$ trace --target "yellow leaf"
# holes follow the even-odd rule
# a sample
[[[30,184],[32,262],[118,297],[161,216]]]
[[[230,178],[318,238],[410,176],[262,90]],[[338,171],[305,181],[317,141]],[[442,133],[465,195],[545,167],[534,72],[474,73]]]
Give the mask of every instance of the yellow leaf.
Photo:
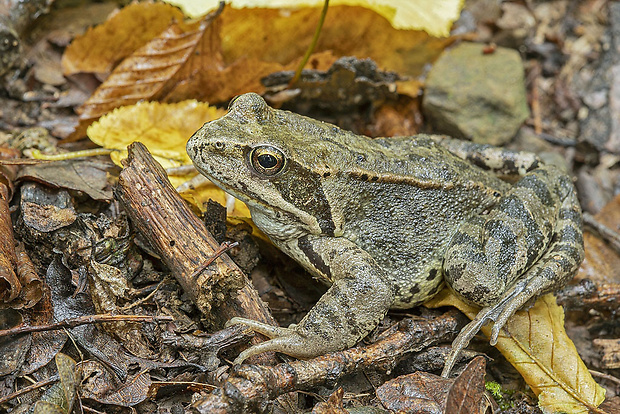
[[[421,0],[417,1],[403,0],[331,0],[330,7],[340,5],[359,6],[373,10],[390,21],[394,28],[405,30],[422,30],[433,36],[448,36],[452,23],[458,19],[464,0]],[[323,5],[324,0],[233,0],[229,3],[235,8],[288,8],[319,7]],[[219,0],[165,0],[169,3],[178,6],[189,16],[198,17],[218,7]]]
[[[496,347],[519,372],[538,397],[541,409],[546,413],[564,412],[573,413],[587,413],[602,403],[606,392],[594,381],[587,368],[579,356],[573,343],[564,330],[564,315],[563,308],[557,305],[555,298],[551,293],[539,298],[531,309],[517,312],[508,322],[500,334]],[[475,317],[479,309],[463,302],[448,289],[445,289],[424,305],[431,307],[455,306],[471,319]],[[481,331],[489,338],[491,327],[487,325]]]
[[[112,160],[119,166],[121,159],[126,158],[126,146],[135,141],[139,141],[146,145],[149,150],[165,169],[192,163],[185,150],[185,145],[190,136],[206,122],[224,115],[225,111],[194,100],[188,100],[173,104],[164,104],[156,102],[142,102],[134,105],[118,108],[102,117],[88,128],[87,133],[90,139],[95,143],[105,148],[119,150],[111,154]]]

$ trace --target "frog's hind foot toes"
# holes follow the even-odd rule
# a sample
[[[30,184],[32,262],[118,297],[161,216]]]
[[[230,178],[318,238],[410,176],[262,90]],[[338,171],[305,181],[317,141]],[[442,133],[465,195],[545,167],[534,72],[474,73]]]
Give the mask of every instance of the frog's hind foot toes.
[[[488,321],[493,321],[497,313],[497,309],[494,307],[488,307],[482,309],[472,321],[463,328],[452,343],[452,348],[446,360],[441,376],[447,379],[460,354],[468,345],[471,340]]]
[[[270,338],[274,338],[282,336],[286,336],[290,330],[289,328],[284,328],[267,324],[249,319],[238,317],[232,317],[224,326],[227,327],[237,324],[243,325],[249,328],[253,331],[264,335]]]
[[[254,331],[262,334],[272,339],[252,346],[240,353],[233,363],[240,364],[249,357],[270,351],[282,353],[293,357],[305,359],[314,357],[335,350],[323,344],[320,340],[311,336],[304,336],[297,331],[298,325],[292,325],[288,328],[278,327],[244,318],[235,317],[228,321],[226,326],[237,324],[245,325]]]
[[[502,295],[502,299],[496,304],[482,308],[474,319],[467,325],[463,328],[452,344],[452,349],[446,360],[442,376],[447,378],[461,351],[465,349],[471,340],[485,324],[492,321],[494,324],[491,330],[491,334],[489,342],[492,346],[496,345],[501,331],[511,316],[531,299],[535,297],[538,285],[527,280],[521,280]]]

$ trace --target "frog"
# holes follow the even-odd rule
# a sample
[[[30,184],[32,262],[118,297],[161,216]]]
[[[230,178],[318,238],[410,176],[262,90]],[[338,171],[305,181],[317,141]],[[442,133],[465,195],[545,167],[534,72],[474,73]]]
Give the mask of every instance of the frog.
[[[374,330],[390,309],[409,309],[424,303],[447,285],[459,298],[482,308],[474,319],[462,329],[454,341],[442,374],[447,376],[460,353],[484,324],[493,323],[490,342],[495,344],[503,326],[514,313],[540,295],[561,288],[573,277],[584,257],[581,209],[571,177],[560,168],[543,162],[536,154],[479,144],[439,135],[420,134],[406,137],[368,138],[327,123],[284,110],[271,108],[259,94],[247,93],[233,99],[225,116],[206,123],[188,139],[186,150],[197,170],[222,189],[247,204],[254,224],[267,235],[273,244],[305,268],[310,275],[330,287],[299,322],[284,328],[234,316],[228,324],[241,324],[270,338],[241,352],[234,363],[238,364],[250,357],[271,350],[303,360],[352,347]]]

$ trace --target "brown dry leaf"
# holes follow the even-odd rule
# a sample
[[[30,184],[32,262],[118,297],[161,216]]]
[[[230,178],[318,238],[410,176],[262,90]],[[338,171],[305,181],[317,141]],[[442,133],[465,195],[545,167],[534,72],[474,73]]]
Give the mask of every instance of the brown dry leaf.
[[[31,308],[40,302],[43,298],[45,287],[44,282],[41,277],[37,274],[35,267],[28,255],[22,242],[16,245],[17,263],[17,274],[22,288],[18,297],[9,305],[14,309]]]
[[[85,378],[89,378],[89,381],[82,386],[81,391],[82,398],[88,398],[103,404],[108,404],[117,405],[123,407],[132,407],[142,402],[148,398],[148,391],[152,383],[150,376],[148,371],[141,371],[134,375],[129,377],[121,385],[117,376],[99,362],[92,360],[87,360],[80,364]]]
[[[108,174],[114,166],[108,162],[101,162],[88,159],[84,160],[74,159],[72,160],[58,161],[51,163],[46,163],[24,166],[20,170],[18,176],[18,181],[33,181],[42,183],[49,187],[67,189],[83,192],[95,200],[104,201],[109,201],[113,198],[112,191],[108,182]]]
[[[217,18],[217,11],[199,22],[174,24],[121,63],[78,111],[80,115],[80,126],[72,138],[78,138],[89,123],[116,107],[131,104],[141,100],[159,100],[171,102],[191,98],[212,102],[225,101],[238,94],[252,91],[261,93],[264,89],[260,82],[261,78],[273,72],[293,69],[311,41],[318,18],[317,9],[301,9],[283,14],[279,10],[257,9],[239,10],[228,8]],[[318,54],[329,51],[334,58],[345,55],[373,58],[383,68],[414,76],[421,74],[425,65],[436,57],[452,40],[433,38],[421,31],[394,30],[387,20],[372,11],[359,7],[341,7],[330,9],[316,50]],[[323,64],[327,67],[329,62],[311,58],[310,65]]]
[[[486,361],[484,357],[479,356],[470,361],[466,368],[454,381],[447,395],[444,412],[454,414],[484,414],[489,406],[489,402],[486,396],[485,389],[485,377]]]
[[[312,414],[347,414],[350,412],[344,409],[343,404],[344,389],[340,386],[337,390],[332,393],[327,401],[316,404],[312,411]]]
[[[610,247],[606,241],[588,231],[587,226],[584,232],[585,258],[575,278],[578,279],[589,279],[598,284],[620,283],[620,256]],[[618,195],[604,207],[595,217],[601,223],[612,229],[618,229],[620,225],[620,195]]]
[[[430,373],[418,371],[412,374],[404,375],[386,382],[376,390],[377,397],[381,402],[384,407],[392,411],[399,412],[427,413],[438,414],[443,413],[443,408],[448,391],[452,381]]]
[[[593,379],[578,353],[572,341],[566,334],[564,327],[564,315],[563,308],[557,305],[555,298],[551,293],[539,298],[533,307],[527,311],[520,311],[510,318],[500,334],[496,347],[519,372],[538,397],[541,409],[546,413],[562,412],[585,413],[601,404],[604,400],[605,392]],[[426,303],[428,307],[455,306],[471,319],[475,317],[479,309],[464,303],[448,289],[443,289],[437,296]],[[482,332],[489,338],[491,326],[482,327]]]
[[[184,17],[182,12],[175,7],[159,2],[141,2],[130,4],[111,16],[104,24],[91,28],[84,34],[75,38],[65,51],[61,61],[63,72],[66,76],[81,72],[97,73],[108,75],[116,64],[165,30],[173,21],[183,21]]]
[[[19,294],[22,287],[15,271],[17,263],[17,259],[15,251],[15,242],[9,206],[10,197],[9,192],[10,187],[0,182],[0,301],[5,302],[9,302],[15,299]]]
[[[142,47],[116,67],[110,76],[78,110],[80,117],[80,126],[75,134],[80,135],[83,128],[99,117],[118,107],[130,105],[142,100],[158,100],[164,98],[171,89],[195,73],[217,71],[222,68],[219,46],[219,32],[216,18],[217,12],[206,16],[203,20],[189,24],[181,22],[172,25],[160,35]]]

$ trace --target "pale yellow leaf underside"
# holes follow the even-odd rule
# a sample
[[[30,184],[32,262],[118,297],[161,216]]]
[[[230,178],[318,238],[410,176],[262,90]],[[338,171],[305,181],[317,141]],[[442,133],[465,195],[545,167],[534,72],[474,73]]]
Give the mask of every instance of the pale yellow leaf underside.
[[[185,150],[185,145],[190,136],[206,122],[219,117],[223,115],[225,111],[194,100],[189,100],[178,103],[168,104],[153,102],[144,102],[119,108],[102,117],[88,128],[87,135],[93,142],[105,148],[119,150],[111,155],[112,160],[119,166],[122,159],[126,158],[126,149],[129,144],[136,141],[142,142],[156,158],[164,168],[170,168],[192,163]]]
[[[406,0],[330,0],[330,6],[341,5],[364,7],[373,10],[390,21],[394,28],[406,30],[423,30],[432,36],[441,37],[448,36],[452,25],[459,17],[464,0],[420,0],[416,1]],[[235,8],[253,8],[257,7],[270,8],[286,8],[319,7],[323,5],[324,0],[231,0],[230,5]],[[188,16],[195,17],[201,16],[217,8],[220,0],[164,0],[169,3],[180,7]]]
[[[589,407],[596,407],[604,401],[606,391],[594,381],[587,368],[579,356],[573,343],[564,330],[564,315],[563,308],[557,305],[555,298],[551,293],[539,298],[533,307],[527,311],[518,312],[510,319],[500,335],[496,347],[519,372],[538,397],[541,409],[546,413],[566,412],[575,413],[588,413]],[[430,307],[455,306],[473,320],[479,309],[461,302],[449,289],[444,289],[440,294],[425,304]],[[482,332],[489,338],[491,326],[482,327]]]

